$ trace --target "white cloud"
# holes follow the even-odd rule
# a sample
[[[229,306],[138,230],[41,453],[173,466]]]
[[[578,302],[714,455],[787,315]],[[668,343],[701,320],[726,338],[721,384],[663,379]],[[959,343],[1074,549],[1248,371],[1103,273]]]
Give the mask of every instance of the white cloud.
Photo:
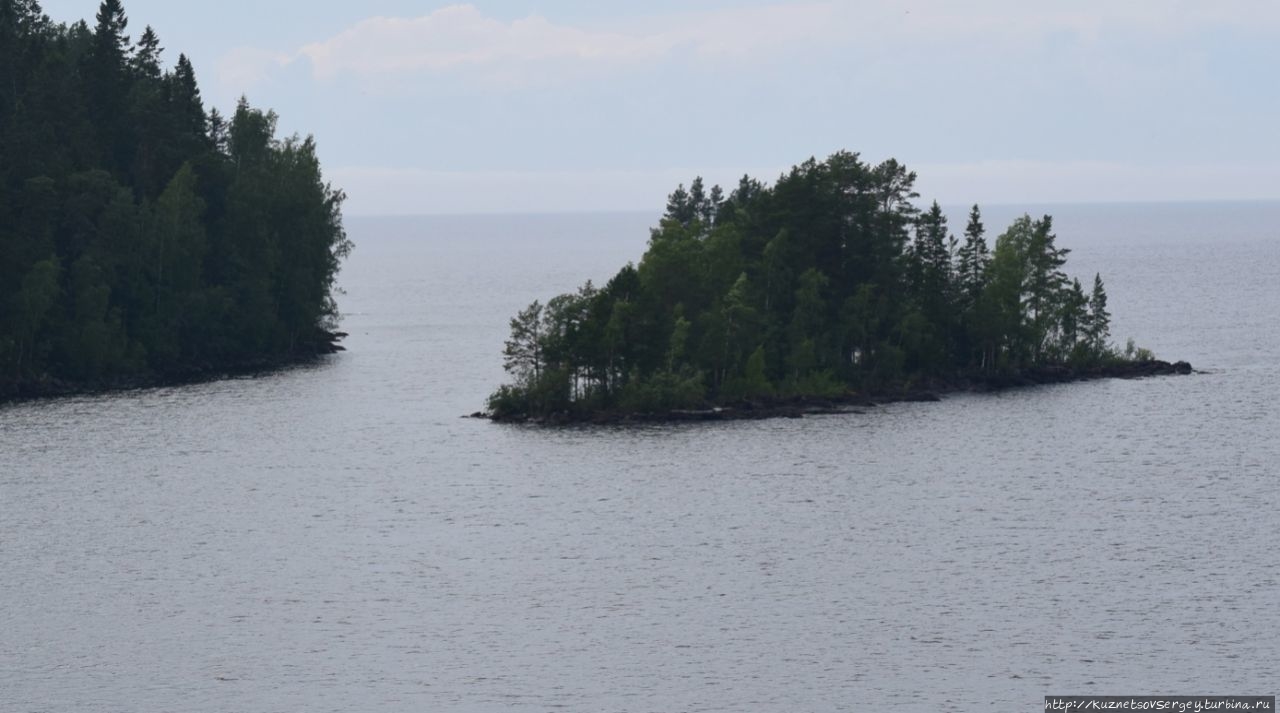
[[[293,58],[283,53],[247,47],[239,47],[230,51],[219,60],[216,67],[216,73],[220,91],[236,93],[242,92],[255,85],[268,81],[273,71],[289,64]]]
[[[554,25],[542,17],[531,17],[508,24],[486,17],[473,6],[459,5],[444,8],[426,16],[412,19],[377,17],[365,20],[330,39],[303,47],[298,53],[310,60],[318,77],[327,78],[345,72],[356,75],[447,70],[468,65],[489,65],[504,61],[526,62],[563,58],[587,60],[615,60],[655,56],[661,49],[644,40],[613,33],[592,33],[578,28]]]
[[[347,72],[359,75],[393,72],[443,71],[461,67],[563,60],[595,64],[623,64],[650,61],[684,49],[703,56],[741,55],[832,38],[837,7],[834,3],[780,5],[669,18],[662,28],[652,31],[590,29],[555,23],[537,15],[507,23],[487,17],[472,5],[452,5],[422,17],[409,19],[378,17],[368,19],[329,39],[302,47],[298,54],[310,60],[320,78]]]
[[[1186,0],[1053,0],[1030,2],[1023,0],[979,0],[959,4],[952,0],[885,0],[858,5],[847,15],[875,28],[875,37],[894,39],[907,36],[952,40],[981,38],[1001,44],[1014,44],[1041,39],[1049,33],[1070,33],[1091,40],[1107,32],[1120,32],[1132,37],[1169,37],[1214,27],[1232,27],[1273,32],[1280,26],[1280,6],[1270,0],[1217,0],[1211,3]]]
[[[465,71],[490,78],[508,79],[534,75],[551,62],[562,72],[567,67],[606,69],[638,65],[683,53],[700,59],[765,60],[783,51],[834,45],[872,53],[940,54],[941,44],[972,53],[1041,45],[1047,35],[1064,33],[1087,42],[1108,34],[1133,39],[1174,37],[1220,26],[1251,32],[1274,33],[1280,28],[1280,4],[1269,0],[1216,0],[1212,3],[1177,0],[1076,0],[1072,2],[1027,2],[1023,0],[979,0],[968,4],[946,0],[892,0],[807,2],[615,20],[611,26],[572,25],[535,15],[507,22],[489,16],[471,4],[451,5],[414,18],[370,17],[331,37],[285,52],[242,48],[230,52],[219,65],[220,81],[231,86],[260,82],[281,66],[306,59],[317,78],[327,79],[343,75],[374,79]]]
[[[279,66],[306,59],[319,79],[330,79],[340,75],[385,79],[389,76],[471,70],[500,79],[537,71],[537,66],[550,62],[587,67],[617,67],[649,62],[683,51],[702,58],[759,58],[783,48],[839,40],[839,3],[823,2],[778,5],[640,20],[651,29],[625,28],[591,28],[558,23],[536,15],[506,23],[488,16],[472,5],[451,5],[417,18],[374,17],[365,20],[330,38],[305,45],[288,55],[276,52],[242,49],[231,52],[218,68],[224,82],[260,81]]]

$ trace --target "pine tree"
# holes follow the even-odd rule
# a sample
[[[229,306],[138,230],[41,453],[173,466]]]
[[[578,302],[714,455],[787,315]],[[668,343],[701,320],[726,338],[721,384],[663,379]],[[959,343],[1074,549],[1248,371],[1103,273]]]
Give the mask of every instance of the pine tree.
[[[705,188],[704,182],[701,176],[696,176],[692,182],[689,191],[689,209],[692,215],[692,220],[701,220],[709,224],[709,200]]]
[[[712,187],[709,197],[709,202],[704,220],[710,226],[718,221],[720,211],[724,204],[725,198],[723,189],[717,184]]]
[[[696,209],[692,202],[690,194],[681,183],[673,193],[669,195],[664,218],[678,222],[682,225],[686,225],[693,220]]]
[[[526,387],[536,384],[540,379],[544,365],[543,352],[543,306],[539,301],[535,301],[510,320],[511,335],[504,345],[504,369],[515,376],[519,384]]]

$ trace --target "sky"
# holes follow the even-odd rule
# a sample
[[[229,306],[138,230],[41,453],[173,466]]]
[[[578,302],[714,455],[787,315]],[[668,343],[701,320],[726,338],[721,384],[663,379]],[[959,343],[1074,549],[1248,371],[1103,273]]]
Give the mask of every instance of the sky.
[[[917,173],[922,201],[966,204],[1280,199],[1280,4],[1272,0],[883,0],[812,2],[497,0],[458,4],[409,0],[366,0],[344,3],[286,0],[222,0],[218,3],[124,0],[134,38],[149,24],[159,33],[169,65],[185,52],[194,63],[206,104],[229,112],[240,95],[279,114],[282,134],[315,135],[327,179],[348,192],[347,215],[660,210],[672,188],[697,176],[731,187],[743,173],[770,181],[795,163],[849,149],[872,163],[895,157]],[[43,0],[45,10],[55,21],[93,20],[94,0]]]

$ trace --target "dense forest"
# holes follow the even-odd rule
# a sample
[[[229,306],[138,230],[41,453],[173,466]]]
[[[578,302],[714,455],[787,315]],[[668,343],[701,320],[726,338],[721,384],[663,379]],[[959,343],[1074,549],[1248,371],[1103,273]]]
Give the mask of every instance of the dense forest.
[[[1151,359],[1146,350],[1119,352],[1110,343],[1107,298],[1100,275],[1088,288],[1062,271],[1069,251],[1057,244],[1051,217],[1018,219],[990,243],[978,206],[973,207],[961,237],[955,237],[937,203],[922,211],[913,204],[915,175],[893,159],[871,166],[854,153],[840,152],[821,162],[810,158],[769,186],[745,176],[729,194],[698,179],[675,190],[639,264],[625,266],[601,288],[589,282],[577,291],[530,305],[511,320],[511,335],[504,348],[505,367],[515,380],[489,397],[490,416],[499,419],[608,412],[649,413],[739,403],[900,391],[920,384],[953,383],[1059,366],[1066,373]]]
[[[341,260],[351,248],[340,221],[343,194],[323,181],[312,138],[275,138],[276,115],[252,108],[243,98],[230,118],[204,106],[191,62],[181,54],[171,68],[163,66],[161,40],[148,26],[131,42],[128,17],[118,0],[102,0],[94,26],[84,23],[53,24],[35,0],[0,0],[0,395],[36,392],[49,383],[97,384],[138,375],[190,374],[278,361],[333,348],[334,280]]]

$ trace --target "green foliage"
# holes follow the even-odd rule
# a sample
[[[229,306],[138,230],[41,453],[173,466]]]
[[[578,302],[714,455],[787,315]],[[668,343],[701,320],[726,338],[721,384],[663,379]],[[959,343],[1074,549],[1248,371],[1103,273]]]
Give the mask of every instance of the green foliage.
[[[766,375],[765,347],[761,346],[751,353],[744,366],[741,374],[730,377],[722,387],[720,395],[726,401],[746,400],[769,397],[775,394],[775,389]]]
[[[515,376],[518,383],[526,386],[536,382],[540,377],[540,371],[544,363],[542,355],[544,344],[542,336],[542,321],[543,307],[539,301],[535,301],[510,321],[511,336],[504,346],[504,368]]]
[[[989,248],[979,207],[971,209],[962,242],[951,235],[941,208],[935,202],[923,213],[913,205],[915,175],[894,160],[871,166],[854,153],[840,152],[821,162],[811,158],[782,175],[772,187],[745,176],[729,195],[698,180],[676,189],[639,265],[625,267],[601,290],[589,286],[522,311],[513,320],[503,356],[514,383],[491,396],[490,410],[500,415],[619,409],[646,412],[792,397],[834,397],[855,389],[887,389],[924,379],[1061,364],[1084,367],[1112,358],[1127,358],[1110,347],[1106,296],[1099,279],[1090,295],[1063,271],[1068,251],[1057,246],[1051,218],[1019,217]]]
[[[944,319],[951,306],[955,285],[952,262],[955,239],[948,234],[946,219],[938,203],[934,201],[929,210],[917,218],[915,239],[908,254],[910,266],[909,273],[917,302],[931,321],[938,322]]]
[[[57,258],[53,257],[34,264],[22,280],[18,292],[10,297],[10,332],[0,345],[0,357],[14,366],[12,376],[39,370],[47,357],[50,347],[52,327],[48,318],[60,301],[61,295],[61,266]]]
[[[242,100],[231,122],[204,108],[193,66],[184,55],[166,72],[159,35],[148,26],[133,45],[127,33],[129,20],[119,0],[102,0],[93,24],[58,25],[48,20],[34,0],[0,0],[0,390],[39,379],[102,380],[125,374],[214,368],[320,348],[337,315],[332,296],[339,263],[351,248],[340,221],[343,194],[324,183],[312,140],[274,137],[275,115],[258,111]]]
[[[679,372],[661,371],[647,377],[632,380],[623,389],[619,395],[618,402],[620,407],[630,412],[643,413],[652,413],[682,409],[695,409],[704,405],[706,388],[702,374],[686,369]]]
[[[1131,338],[1127,340],[1123,356],[1123,361],[1131,361],[1142,362],[1154,359],[1153,353],[1148,349],[1135,346],[1135,341]]]
[[[831,398],[839,396],[847,392],[850,388],[837,377],[832,370],[822,370],[808,373],[804,376],[789,382],[780,390],[781,394],[788,396]]]
[[[531,408],[526,389],[511,385],[502,385],[487,399],[487,408],[490,414],[502,418],[509,418],[515,416],[528,414]]]

